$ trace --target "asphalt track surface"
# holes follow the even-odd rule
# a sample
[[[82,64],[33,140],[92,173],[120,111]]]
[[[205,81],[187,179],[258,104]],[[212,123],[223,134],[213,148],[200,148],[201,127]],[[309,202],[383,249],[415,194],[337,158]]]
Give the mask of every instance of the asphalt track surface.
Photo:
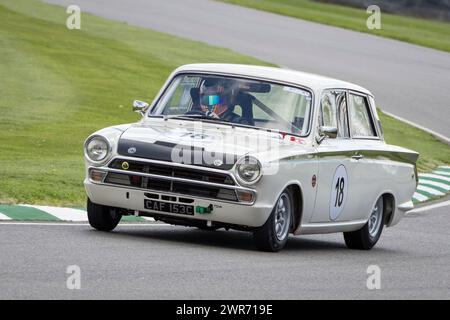
[[[291,237],[286,248],[277,254],[255,251],[250,233],[231,231],[202,231],[192,228],[164,225],[120,225],[111,233],[97,232],[85,224],[12,224],[8,222],[0,223],[0,299],[225,299],[394,299],[429,299],[433,298],[450,299],[450,244],[449,221],[450,207],[446,206],[408,215],[396,227],[385,229],[377,246],[370,251],[347,250],[340,234]],[[366,285],[368,265],[378,265],[381,271],[381,289],[369,290]],[[69,265],[78,265],[81,271],[81,289],[69,290],[66,285],[68,275],[66,271]]]
[[[388,39],[255,10],[208,0],[75,0],[45,0],[46,2],[65,5],[77,3],[82,11],[175,35],[204,42],[253,56],[285,67],[329,76],[356,83],[370,89],[376,98],[377,105],[384,110],[418,124],[450,138],[450,118],[448,114],[450,106],[450,54],[436,50]]]

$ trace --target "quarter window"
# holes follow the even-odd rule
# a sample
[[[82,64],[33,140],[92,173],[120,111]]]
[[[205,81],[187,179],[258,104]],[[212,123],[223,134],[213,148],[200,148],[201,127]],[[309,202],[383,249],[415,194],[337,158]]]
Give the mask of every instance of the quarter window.
[[[322,98],[321,104],[320,125],[325,126],[336,127],[338,131],[337,137],[344,138],[349,138],[349,132],[347,110],[346,92],[341,90],[336,90],[334,91],[329,91],[325,92]]]
[[[377,135],[371,115],[368,103],[366,97],[354,94],[350,94],[349,97],[350,102],[349,106],[350,110],[350,117],[352,136],[359,137],[374,137]]]
[[[323,96],[322,101],[322,114],[321,112],[322,118],[321,125],[325,126],[336,127],[337,127],[337,109],[334,95],[330,92],[328,92]]]

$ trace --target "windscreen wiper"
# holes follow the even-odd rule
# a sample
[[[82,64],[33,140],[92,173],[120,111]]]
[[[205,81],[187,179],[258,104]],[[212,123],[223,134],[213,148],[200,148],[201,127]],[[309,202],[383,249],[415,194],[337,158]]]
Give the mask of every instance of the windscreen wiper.
[[[231,123],[228,121],[223,119],[211,117],[206,115],[194,114],[189,114],[187,115],[182,115],[164,116],[164,118],[165,120],[170,119],[189,119],[187,120],[197,119],[208,120],[216,122]]]

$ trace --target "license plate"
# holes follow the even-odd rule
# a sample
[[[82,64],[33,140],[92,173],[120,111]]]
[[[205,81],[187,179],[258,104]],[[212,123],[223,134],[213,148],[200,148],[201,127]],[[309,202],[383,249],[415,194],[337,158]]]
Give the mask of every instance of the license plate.
[[[144,202],[144,206],[145,208],[150,210],[171,213],[189,215],[194,215],[194,206],[175,203],[164,202],[152,200],[145,200]]]

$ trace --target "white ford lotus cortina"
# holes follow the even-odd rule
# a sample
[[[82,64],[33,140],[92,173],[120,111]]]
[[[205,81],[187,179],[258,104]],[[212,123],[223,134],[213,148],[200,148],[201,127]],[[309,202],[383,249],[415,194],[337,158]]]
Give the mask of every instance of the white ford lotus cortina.
[[[215,230],[219,228],[245,230],[253,233],[256,245],[260,250],[277,251],[284,247],[289,235],[343,232],[346,245],[350,248],[370,249],[377,243],[384,226],[394,226],[413,205],[411,199],[417,185],[416,152],[385,143],[373,96],[368,90],[347,82],[290,70],[257,66],[218,64],[191,64],[175,69],[151,105],[136,99],[132,108],[143,116],[137,123],[109,127],[95,132],[85,142],[87,208],[90,226],[103,231],[113,230],[124,215],[147,216],[166,223],[196,227],[207,230]]]

